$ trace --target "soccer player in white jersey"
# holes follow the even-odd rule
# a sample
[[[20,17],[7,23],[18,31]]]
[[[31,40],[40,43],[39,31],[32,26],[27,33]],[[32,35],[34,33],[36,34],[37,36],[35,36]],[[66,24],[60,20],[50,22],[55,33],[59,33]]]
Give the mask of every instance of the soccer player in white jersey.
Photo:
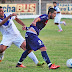
[[[60,21],[61,19],[61,13],[59,7],[57,6],[57,2],[53,2],[54,8],[57,12],[56,16],[54,20],[54,24],[55,22],[56,26],[57,24],[59,29],[58,32],[62,32],[63,31],[61,25],[59,24],[63,24],[66,25],[65,21]]]
[[[22,50],[27,50],[25,49],[26,45],[26,42],[24,38],[23,38],[18,30],[15,25],[13,21],[14,18],[19,24],[21,24],[23,27],[24,25],[24,23],[19,19],[18,19],[16,14],[15,13],[11,14],[7,13],[9,14],[4,14],[4,12],[2,6],[0,6],[0,30],[3,36],[2,40],[0,44],[0,63],[3,59],[5,50],[8,49],[6,48],[11,46],[11,44],[14,44],[18,47],[24,49]],[[43,64],[43,62],[41,63],[40,64],[38,60],[32,51],[28,56],[36,63],[34,64],[41,65]],[[19,67],[26,67],[22,64],[18,65],[20,66],[16,66]]]

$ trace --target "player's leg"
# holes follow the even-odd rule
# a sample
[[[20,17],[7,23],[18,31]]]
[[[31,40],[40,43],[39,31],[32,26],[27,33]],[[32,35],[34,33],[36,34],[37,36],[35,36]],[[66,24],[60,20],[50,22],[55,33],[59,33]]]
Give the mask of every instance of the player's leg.
[[[62,32],[63,31],[61,26],[62,25],[58,24],[58,28],[59,28],[58,32]]]
[[[4,57],[4,53],[6,52],[4,52],[7,48],[8,47],[4,45],[0,45],[0,63],[3,59]]]
[[[61,21],[61,17],[62,18],[60,14],[59,18],[60,22],[59,24],[64,24],[65,27],[66,25],[65,21]]]
[[[59,28],[58,32],[62,32],[63,31],[61,25],[59,23],[55,23],[58,27]]]
[[[16,66],[17,67],[21,67],[25,68],[26,66],[25,67],[22,63],[25,59],[27,56],[32,50],[25,50],[22,55],[19,61]]]
[[[56,16],[54,20],[55,25],[57,25],[59,29],[58,32],[59,32],[63,31],[61,26],[60,23],[61,18],[57,16]]]
[[[26,50],[26,42],[24,38],[20,35],[13,43],[20,48],[23,48],[21,49]],[[33,52],[30,52],[28,55],[34,62],[36,65],[40,66],[44,64],[44,62],[39,62],[37,58]],[[22,64],[19,62],[18,62],[18,63]]]
[[[56,69],[60,67],[61,66],[57,66],[53,64],[52,64],[48,56],[46,51],[46,47],[42,47],[41,49],[40,47],[41,53],[43,58],[47,64],[50,70],[51,69]]]
[[[32,51],[28,44],[27,44],[26,48],[27,46],[27,50],[24,51],[19,61],[16,66],[17,67],[21,67],[25,68],[26,66],[25,67],[22,63],[27,56],[27,55],[39,66],[44,64],[44,62],[40,63],[39,62],[38,60]]]
[[[3,38],[0,44],[0,58],[2,55],[2,60],[4,56],[4,51],[9,47],[10,47],[14,39],[14,37],[12,36],[6,35],[8,36],[3,36]],[[12,39],[12,37],[13,37],[13,38]]]
[[[39,62],[37,58],[33,52],[31,52],[27,55],[36,63],[34,64],[38,64]],[[26,41],[24,41],[21,45],[20,47],[24,50],[26,50]]]
[[[13,41],[14,44],[20,48],[23,48],[21,49],[25,50],[22,54],[19,61],[16,66],[17,67],[22,67],[24,68],[27,67],[23,65],[22,62],[27,56],[29,54],[28,51],[29,50],[26,50],[25,46],[26,48],[26,42],[24,38],[20,35],[21,36],[19,36],[14,40],[16,41]]]
[[[40,49],[41,50],[41,54],[46,63],[48,64],[49,68],[54,69],[58,68],[60,66],[57,66],[51,63],[51,62],[48,56],[46,51],[46,47],[45,47],[43,42],[37,37],[39,36],[34,36],[35,40],[32,42],[35,44],[32,44],[34,48],[33,50],[37,51],[35,50]]]
[[[4,45],[0,45],[0,53],[3,53],[7,48],[8,47]]]
[[[64,26],[66,26],[66,22],[64,21],[60,21],[60,24],[64,24]]]

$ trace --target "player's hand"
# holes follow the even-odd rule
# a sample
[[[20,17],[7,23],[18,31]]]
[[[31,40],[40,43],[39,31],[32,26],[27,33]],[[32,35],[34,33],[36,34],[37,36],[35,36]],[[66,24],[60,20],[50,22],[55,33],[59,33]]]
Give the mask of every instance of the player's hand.
[[[26,26],[24,26],[23,25],[22,30],[26,30]]]
[[[14,13],[13,13],[9,16],[16,16],[16,17],[18,16]]]
[[[36,22],[32,22],[32,25],[35,26],[36,26]]]

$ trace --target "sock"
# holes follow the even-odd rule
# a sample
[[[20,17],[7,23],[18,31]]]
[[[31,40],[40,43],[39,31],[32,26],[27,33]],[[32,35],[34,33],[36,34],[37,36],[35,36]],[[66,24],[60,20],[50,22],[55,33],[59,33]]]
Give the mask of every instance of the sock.
[[[17,65],[21,65],[22,63],[23,62],[18,62]]]
[[[22,55],[18,63],[20,63],[20,65],[25,58],[26,58],[29,53],[28,54],[28,50],[25,50]]]
[[[50,68],[52,64],[53,63],[49,63],[48,66]]]
[[[48,65],[49,67],[53,64],[50,62],[50,60],[46,52],[47,51],[42,51],[41,53],[43,58]]]
[[[65,21],[61,21],[60,24],[63,24],[64,22]]]
[[[62,29],[60,23],[58,26],[61,31]]]
[[[38,64],[38,60],[33,52],[32,52],[27,55],[33,60],[35,64]]]

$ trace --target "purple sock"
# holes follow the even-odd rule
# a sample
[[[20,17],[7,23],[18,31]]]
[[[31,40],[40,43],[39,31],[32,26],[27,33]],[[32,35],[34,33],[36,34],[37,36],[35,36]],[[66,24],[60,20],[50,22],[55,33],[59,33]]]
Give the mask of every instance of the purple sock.
[[[19,61],[20,62],[21,62],[26,58],[29,53],[28,54],[28,50],[27,50],[25,51],[24,51]]]

